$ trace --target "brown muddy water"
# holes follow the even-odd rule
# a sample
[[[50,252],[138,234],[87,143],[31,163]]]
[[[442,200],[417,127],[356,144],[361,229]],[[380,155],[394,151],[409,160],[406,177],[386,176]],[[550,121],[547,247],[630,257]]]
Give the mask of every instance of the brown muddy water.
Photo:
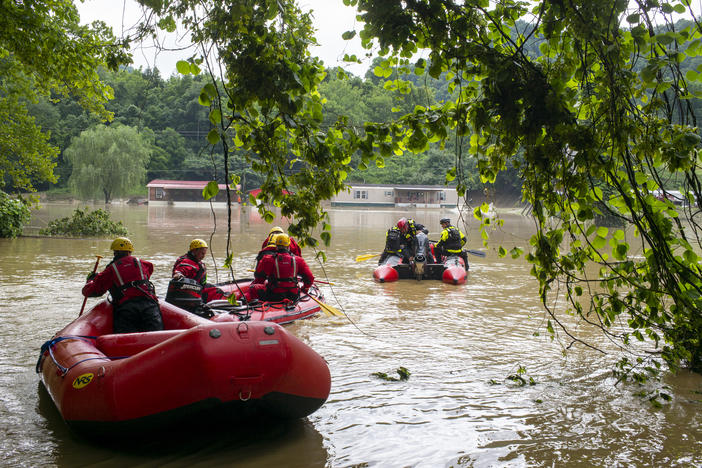
[[[30,237],[0,241],[0,463],[6,466],[92,466],[383,467],[702,466],[702,376],[684,373],[664,378],[673,399],[658,410],[636,394],[641,388],[615,384],[610,372],[617,352],[605,355],[575,345],[564,356],[560,342],[548,339],[536,285],[524,260],[501,259],[490,249],[486,258],[472,257],[467,283],[457,286],[431,281],[404,280],[393,284],[376,284],[371,280],[375,259],[356,263],[355,256],[382,250],[385,230],[405,214],[430,227],[430,238],[438,237],[440,217],[456,217],[456,211],[414,210],[408,212],[332,209],[333,240],[325,265],[316,262],[311,249],[302,250],[317,278],[335,284],[322,287],[328,303],[346,312],[348,319],[320,316],[287,327],[326,359],[332,374],[332,392],[324,407],[302,421],[235,427],[191,435],[186,427],[178,441],[146,441],[138,447],[96,445],[71,435],[42,388],[34,368],[41,344],[78,315],[82,301],[81,288],[98,255],[109,256],[110,239],[54,239]],[[116,205],[108,209],[128,226],[136,255],[155,263],[153,280],[160,295],[164,296],[173,261],[185,252],[191,237],[210,238],[214,222],[209,208],[135,207]],[[234,270],[239,277],[249,277],[256,252],[270,228],[252,209],[236,207],[233,213]],[[527,247],[534,226],[517,211],[497,210],[506,225],[491,234],[494,245]],[[229,280],[220,267],[225,256],[226,210],[215,210],[217,228],[211,243],[219,267],[216,279],[213,257],[206,257],[211,279]],[[76,206],[46,204],[33,218],[28,234],[55,218],[69,215]],[[465,225],[470,249],[482,249],[477,221],[469,217]],[[392,382],[372,376],[376,371],[393,375],[400,366],[412,372],[408,381]],[[507,378],[522,366],[535,384],[519,387]],[[596,333],[580,329],[594,341],[601,341]]]

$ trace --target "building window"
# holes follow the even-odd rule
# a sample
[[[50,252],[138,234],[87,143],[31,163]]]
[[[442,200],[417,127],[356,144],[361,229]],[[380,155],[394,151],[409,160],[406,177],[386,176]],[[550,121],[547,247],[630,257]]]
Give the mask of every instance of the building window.
[[[367,191],[365,190],[356,190],[354,193],[354,199],[366,199],[368,198]]]
[[[446,193],[444,191],[440,191],[442,192],[439,192],[439,199],[442,200],[446,200]]]
[[[165,192],[163,188],[155,188],[155,198],[158,200],[163,199],[165,194]]]
[[[392,197],[393,195],[393,191],[385,191],[384,193],[385,197]]]

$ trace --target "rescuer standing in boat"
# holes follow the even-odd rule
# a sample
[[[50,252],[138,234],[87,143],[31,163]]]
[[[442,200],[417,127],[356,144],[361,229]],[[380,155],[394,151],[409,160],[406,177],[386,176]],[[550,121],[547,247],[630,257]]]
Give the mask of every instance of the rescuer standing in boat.
[[[289,251],[290,239],[287,234],[281,233],[273,237],[276,247],[275,253],[264,256],[258,264],[254,275],[254,279],[247,292],[247,300],[259,299],[270,301],[280,301],[285,299],[297,300],[301,293],[307,293],[314,280],[314,276],[303,258],[293,254]],[[298,283],[298,276],[302,279],[303,284],[301,288]]]
[[[133,246],[130,240],[125,237],[118,237],[110,244],[115,256],[112,261],[100,274],[90,273],[82,290],[82,294],[87,297],[98,297],[109,291],[112,297],[113,313],[113,333],[126,333],[164,330],[163,322],[154,288],[150,281],[150,277],[153,271],[152,263],[144,261],[132,256]]]
[[[176,280],[186,278],[193,280],[203,287],[201,292],[191,291],[197,297],[201,297],[204,303],[214,300],[222,299],[226,297],[225,293],[220,289],[213,285],[207,283],[207,276],[206,267],[202,261],[207,253],[208,247],[207,243],[201,239],[193,239],[190,243],[188,252],[177,259],[173,267],[172,278]]]
[[[436,243],[434,247],[434,255],[439,263],[442,255],[448,256],[453,255],[460,256],[464,261],[465,268],[468,269],[468,264],[467,253],[462,248],[466,242],[466,238],[463,232],[451,224],[451,220],[448,218],[442,218],[439,223],[443,229],[439,242]]]
[[[402,257],[404,263],[409,263],[409,256],[407,240],[405,236],[408,231],[407,218],[402,218],[386,232],[386,242],[385,247],[378,261],[379,265],[383,263],[388,256],[395,255]]]

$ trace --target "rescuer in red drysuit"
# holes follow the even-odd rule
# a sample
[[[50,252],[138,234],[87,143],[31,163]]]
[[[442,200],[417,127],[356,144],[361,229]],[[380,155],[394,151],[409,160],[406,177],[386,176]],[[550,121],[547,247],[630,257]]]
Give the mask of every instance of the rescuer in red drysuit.
[[[258,299],[268,301],[297,300],[302,292],[306,294],[314,281],[314,276],[303,258],[293,254],[289,251],[290,239],[288,234],[278,234],[273,238],[277,249],[273,254],[263,256],[254,273],[254,280],[251,284],[246,294],[247,301]],[[300,288],[298,276],[302,279],[303,284]]]
[[[154,288],[150,281],[150,277],[153,271],[152,263],[144,261],[132,256],[133,246],[130,240],[125,237],[118,237],[110,244],[115,257],[100,274],[90,273],[82,290],[82,294],[87,297],[98,297],[109,291],[112,298],[113,312],[113,333],[126,333],[164,330],[163,321]]]

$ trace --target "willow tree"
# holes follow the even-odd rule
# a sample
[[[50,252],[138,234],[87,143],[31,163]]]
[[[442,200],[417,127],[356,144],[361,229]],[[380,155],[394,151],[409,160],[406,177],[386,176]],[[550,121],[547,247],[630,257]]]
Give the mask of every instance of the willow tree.
[[[148,1],[162,16],[161,27],[172,28],[177,18],[190,28],[203,52],[180,71],[222,70],[223,92],[211,85],[203,90],[201,102],[212,106],[210,117],[214,127],[208,139],[244,150],[253,168],[265,176],[263,201],[281,206],[283,214],[298,216],[293,232],[299,235],[325,217],[317,202],[342,189],[351,153],[359,152],[361,169],[406,152],[418,153],[456,138],[456,167],[447,173],[447,180],[457,178],[459,193],[466,189],[461,158],[476,157],[482,181],[493,182],[499,172],[513,166],[523,179],[522,199],[532,205],[537,228],[529,249],[496,247],[499,254],[526,258],[540,284],[540,297],[550,317],[548,331],[585,344],[561,319],[564,311],[597,326],[627,349],[632,340],[646,341],[649,350],[622,359],[619,366],[638,379],[657,373],[663,361],[673,370],[685,365],[702,371],[702,277],[699,265],[698,205],[702,200],[698,169],[699,136],[691,101],[699,96],[697,71],[681,74],[680,63],[698,54],[702,28],[686,0],[663,2],[644,0],[567,0],[530,2],[509,0],[343,0],[358,9],[362,30],[345,32],[345,38],[358,33],[367,48],[376,48],[386,59],[375,73],[388,79],[386,87],[402,92],[410,88],[402,73],[447,77],[453,99],[421,107],[391,122],[367,123],[360,129],[350,127],[342,117],[330,129],[321,128],[322,103],[316,90],[323,71],[306,49],[314,42],[308,16],[300,12],[292,1]],[[684,211],[655,196],[658,190],[670,189],[668,180],[678,180],[689,204]],[[605,216],[633,229],[610,229],[597,223]],[[675,14],[685,14],[693,20],[688,27],[675,29]],[[539,57],[526,53],[531,40],[541,43]],[[569,300],[565,311],[552,307],[561,293]]]
[[[73,192],[84,198],[102,196],[107,204],[115,197],[127,195],[130,190],[140,189],[145,181],[146,175],[146,168],[149,162],[153,146],[152,142],[135,128],[118,124],[109,126],[99,125],[83,132],[72,140],[70,145],[65,151],[66,158],[72,165],[72,172],[68,183]]]

